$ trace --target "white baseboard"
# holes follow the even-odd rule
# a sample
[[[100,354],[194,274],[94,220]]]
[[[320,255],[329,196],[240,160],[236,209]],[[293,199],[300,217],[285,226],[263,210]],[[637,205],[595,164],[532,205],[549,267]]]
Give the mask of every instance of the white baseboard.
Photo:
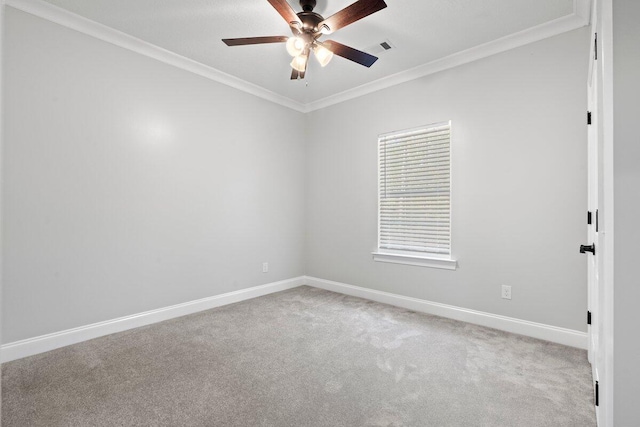
[[[111,334],[163,321],[206,310],[305,285],[388,304],[416,311],[440,316],[558,343],[587,350],[588,341],[586,333],[533,322],[443,304],[307,276],[299,277],[223,294],[110,320],[2,345],[0,353],[0,359],[2,363],[26,357]]]
[[[588,343],[587,333],[508,317],[429,301],[346,284],[312,277],[306,276],[304,284],[318,288],[367,299],[420,312],[431,314],[497,329],[582,349],[587,349]]]
[[[305,281],[304,276],[227,293],[184,303],[132,315],[49,334],[2,345],[0,352],[0,359],[2,363],[41,353],[84,341],[119,332],[210,309],[297,287],[303,285]]]

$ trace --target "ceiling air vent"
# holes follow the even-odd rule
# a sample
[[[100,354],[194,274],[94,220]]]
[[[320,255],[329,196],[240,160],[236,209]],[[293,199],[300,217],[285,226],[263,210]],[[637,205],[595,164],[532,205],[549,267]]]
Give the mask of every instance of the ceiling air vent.
[[[395,48],[395,45],[393,44],[387,39],[379,43],[372,46],[365,50],[367,52],[374,55],[380,54]]]

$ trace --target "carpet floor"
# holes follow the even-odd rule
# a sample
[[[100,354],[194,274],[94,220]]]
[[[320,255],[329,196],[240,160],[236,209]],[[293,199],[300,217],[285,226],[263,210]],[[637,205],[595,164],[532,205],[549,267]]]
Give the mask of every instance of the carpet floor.
[[[589,366],[586,351],[308,287],[298,288],[112,335],[4,364],[2,370],[2,423],[3,427],[110,426],[352,426],[512,426],[596,426]]]

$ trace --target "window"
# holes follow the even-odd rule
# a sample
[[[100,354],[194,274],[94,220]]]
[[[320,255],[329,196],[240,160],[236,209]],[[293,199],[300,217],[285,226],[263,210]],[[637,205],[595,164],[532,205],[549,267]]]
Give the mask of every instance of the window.
[[[374,254],[374,260],[381,261],[454,269],[457,263],[451,259],[451,231],[450,122],[446,122],[382,135],[378,138],[379,158],[378,250]]]

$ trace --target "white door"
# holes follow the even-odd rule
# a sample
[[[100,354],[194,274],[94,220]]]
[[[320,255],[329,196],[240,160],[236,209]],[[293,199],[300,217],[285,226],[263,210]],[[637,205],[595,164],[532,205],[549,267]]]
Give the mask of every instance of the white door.
[[[591,19],[592,36],[588,86],[588,108],[591,113],[591,124],[588,129],[588,210],[592,211],[592,224],[587,226],[586,245],[594,244],[595,254],[589,252],[585,253],[588,263],[588,308],[591,312],[591,324],[588,331],[589,341],[589,359],[592,365],[594,387],[598,385],[598,399],[596,405],[597,422],[599,427],[613,427],[613,279],[613,109],[613,45],[612,41],[613,31],[612,0],[593,0]]]
[[[605,321],[605,301],[604,258],[603,254],[605,241],[604,236],[604,195],[603,191],[604,163],[602,113],[603,104],[602,99],[602,69],[598,59],[600,42],[597,36],[597,15],[594,15],[592,25],[593,30],[591,44],[591,60],[588,83],[588,108],[590,115],[590,122],[588,126],[588,210],[591,214],[591,220],[587,227],[586,238],[588,242],[579,249],[587,255],[588,275],[588,309],[592,323],[588,327],[588,355],[592,368],[594,384],[594,389],[604,382],[604,377],[611,374],[605,371],[605,359],[607,355]],[[600,401],[596,401],[596,412],[599,423],[601,419],[598,405]]]
[[[589,344],[588,349],[588,355],[590,363],[595,364],[595,356],[599,343],[599,332],[596,319],[597,315],[599,270],[598,265],[599,254],[597,242],[597,238],[600,226],[600,214],[598,202],[599,197],[598,190],[599,185],[598,166],[598,100],[597,85],[598,71],[595,62],[595,48],[592,48],[592,54],[591,59],[593,63],[590,72],[588,84],[588,192],[587,221],[587,241],[585,245],[581,245],[581,250],[588,258],[587,262],[588,270],[588,311],[591,323],[588,327]],[[595,33],[593,39],[595,47]]]

